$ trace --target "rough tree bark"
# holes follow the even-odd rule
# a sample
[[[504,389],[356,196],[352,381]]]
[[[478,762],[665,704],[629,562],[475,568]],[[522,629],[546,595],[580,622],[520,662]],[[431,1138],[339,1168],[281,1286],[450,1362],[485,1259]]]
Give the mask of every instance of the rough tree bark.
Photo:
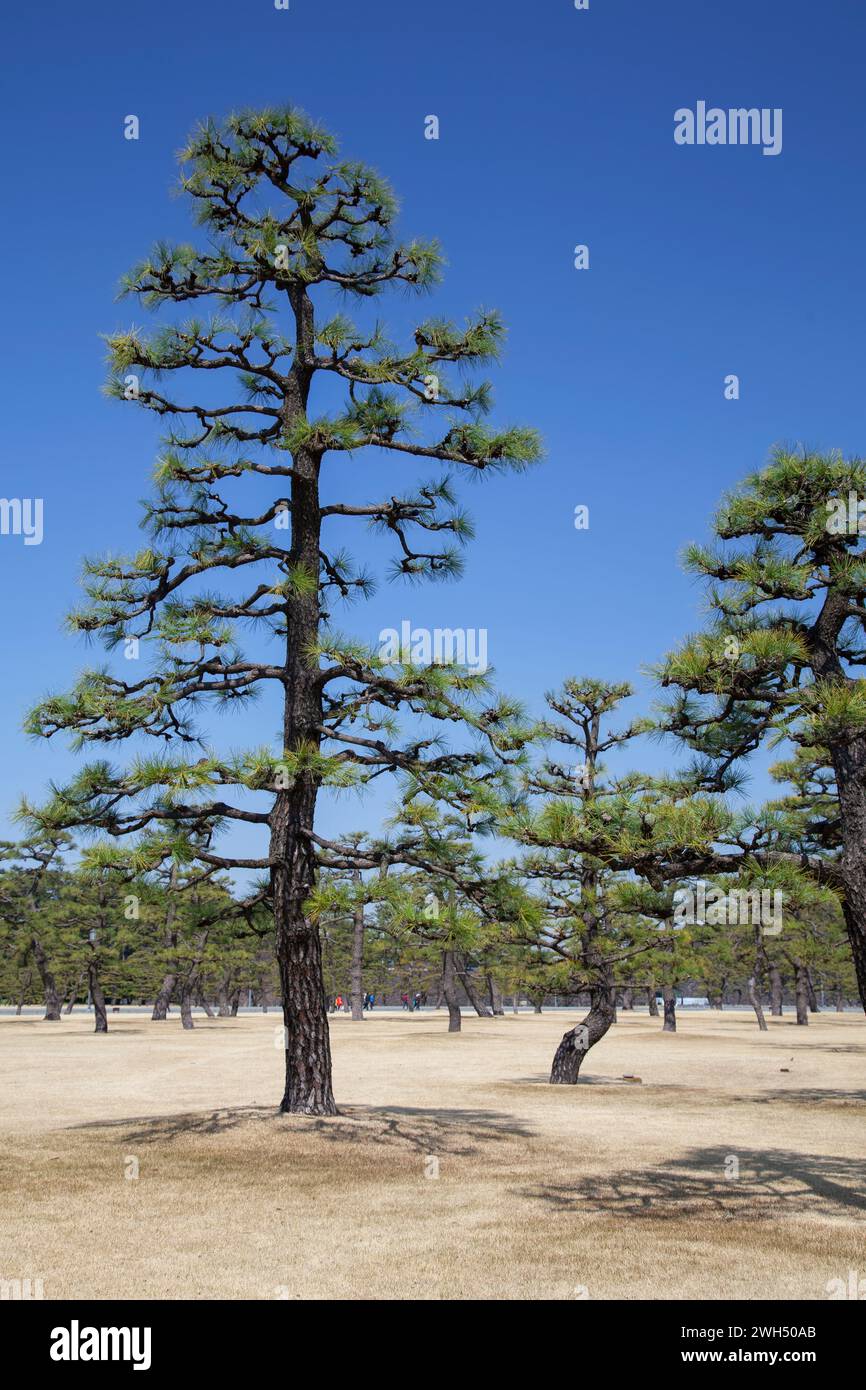
[[[61,1001],[55,978],[48,964],[47,957],[39,937],[34,933],[31,939],[31,951],[38,970],[44,991],[45,1003],[44,1021],[59,1021],[61,1017]]]
[[[95,1033],[108,1033],[108,1026],[106,1004],[104,995],[101,985],[95,953],[91,953],[87,973],[89,990],[94,1010],[95,1028]]]
[[[78,978],[68,994],[66,1003],[64,1007],[64,1012],[67,1016],[71,1014],[79,992],[87,974],[86,969],[79,974]]]
[[[808,1013],[808,989],[805,966],[800,962],[795,962],[795,988],[796,1022],[799,1026],[808,1025],[809,1020]]]
[[[769,969],[770,994],[771,998],[771,1016],[779,1017],[783,1016],[783,984],[781,972],[776,965],[771,965]]]
[[[468,968],[466,958],[462,954],[457,957],[457,961],[460,978],[468,998],[477,1015],[486,1018],[492,1017],[491,1009],[481,998],[475,988],[472,973]]]
[[[676,1011],[676,996],[675,989],[670,985],[663,985],[662,989],[663,1005],[664,1013],[663,1032],[677,1032]]]
[[[192,1015],[192,991],[190,983],[187,979],[182,985],[180,992],[180,1006],[182,1025],[185,1030],[194,1028],[194,1023]]]
[[[768,1031],[768,1026],[764,1014],[763,1009],[757,989],[755,976],[751,975],[748,981],[748,990],[749,998],[755,1013],[758,1025],[760,1031]]]
[[[611,1001],[611,989],[603,985],[591,992],[592,1003],[589,1011],[578,1025],[563,1035],[554,1057],[549,1080],[551,1084],[576,1084],[583,1061],[590,1049],[607,1033],[614,1021],[614,1011]]]
[[[443,951],[442,972],[442,989],[448,1009],[449,1015],[448,1033],[460,1032],[462,1027],[462,1019],[459,1001],[457,971],[453,950],[447,949]]]
[[[503,997],[498,984],[492,972],[487,972],[487,981],[491,1012],[495,1016],[504,1016]]]
[[[278,789],[270,816],[270,875],[285,1035],[285,1087],[280,1109],[285,1113],[336,1115],[320,935],[316,924],[305,915],[304,906],[317,880],[313,836],[318,780],[312,771],[303,771],[294,776],[289,787]],[[318,589],[291,594],[285,605],[286,639],[284,669],[283,747],[288,751],[320,748],[323,717],[321,671],[310,654],[318,639],[320,599]],[[308,574],[311,586],[320,569],[320,530],[319,469],[322,455],[305,446],[297,448],[292,459],[291,554],[293,567]],[[304,286],[294,282],[286,288],[295,317],[295,352],[280,413],[287,430],[305,418],[315,355],[315,333],[313,303]]]

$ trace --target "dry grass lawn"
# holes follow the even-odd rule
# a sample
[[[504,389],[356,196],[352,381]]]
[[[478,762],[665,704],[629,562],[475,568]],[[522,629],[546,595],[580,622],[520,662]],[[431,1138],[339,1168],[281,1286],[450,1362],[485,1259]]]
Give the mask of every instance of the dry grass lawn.
[[[673,1037],[643,1013],[626,1014],[588,1060],[585,1079],[577,1088],[546,1085],[550,1057],[561,1033],[580,1015],[561,1013],[487,1020],[465,1017],[462,1035],[447,1036],[444,1012],[332,1021],[339,1118],[323,1120],[278,1116],[282,1057],[275,1044],[278,1015],[199,1021],[193,1033],[137,1015],[111,1015],[109,1036],[95,1036],[83,1014],[50,1024],[34,1019],[0,1018],[0,1278],[43,1278],[45,1298],[530,1298],[825,1298],[828,1280],[866,1273],[866,1019],[824,1014],[800,1029],[786,1016],[760,1036],[750,1013],[685,1013]],[[623,1073],[638,1073],[643,1084],[622,1082]]]

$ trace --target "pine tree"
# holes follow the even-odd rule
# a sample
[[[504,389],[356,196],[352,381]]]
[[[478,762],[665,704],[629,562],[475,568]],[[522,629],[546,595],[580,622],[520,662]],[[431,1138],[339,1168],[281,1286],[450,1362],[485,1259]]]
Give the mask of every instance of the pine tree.
[[[404,350],[390,343],[380,323],[358,326],[326,303],[335,296],[365,304],[388,288],[420,292],[436,283],[441,257],[435,244],[395,240],[396,201],[386,182],[369,167],[338,158],[333,138],[295,109],[270,109],[203,124],[182,153],[181,187],[205,232],[205,246],[160,244],[126,279],[123,290],[150,309],[189,305],[197,316],[177,318],[151,336],[135,327],[109,336],[110,393],[158,415],[168,426],[145,519],[151,539],[135,556],[92,559],[86,569],[87,604],[71,616],[73,629],[154,659],[140,679],[124,679],[105,668],[86,671],[70,694],[44,700],[29,720],[33,734],[70,730],[81,744],[156,739],[166,748],[123,769],[92,763],[55,801],[48,818],[124,836],[154,829],[165,831],[165,861],[195,831],[195,863],[213,868],[265,870],[275,932],[286,1034],[284,1112],[335,1114],[319,931],[305,912],[323,843],[315,827],[320,788],[354,786],[383,774],[472,765],[474,753],[442,751],[433,739],[402,727],[400,715],[471,727],[489,744],[510,715],[502,708],[470,713],[487,679],[449,663],[424,663],[343,639],[329,624],[333,604],[369,593],[373,583],[332,534],[343,525],[366,523],[396,543],[392,575],[412,581],[453,577],[472,526],[455,501],[449,474],[521,469],[540,455],[537,437],[527,429],[489,430],[482,421],[491,401],[488,383],[470,384],[463,371],[496,358],[504,333],[498,315],[483,310],[460,328],[436,318],[423,321]],[[227,756],[201,733],[194,717],[208,707],[245,708],[262,691],[275,692],[281,706],[279,743]],[[392,461],[400,480],[394,493],[363,503],[340,497],[340,476],[364,468],[365,449]],[[257,829],[267,841],[259,854],[243,856],[217,844],[220,831],[238,822]],[[171,392],[164,380],[206,382],[200,393]],[[404,483],[413,458],[429,471],[415,488]],[[239,645],[239,624],[254,634],[258,649],[248,655]]]
[[[833,776],[823,792],[836,802],[830,822],[838,820],[839,857],[823,853],[833,836],[816,846],[816,853],[788,851],[821,882],[839,888],[862,1000],[866,1008],[866,682],[860,674],[866,660],[866,526],[860,515],[858,499],[866,499],[866,463],[860,460],[778,448],[767,468],[751,476],[722,506],[713,523],[719,547],[689,546],[685,556],[686,569],[709,580],[710,625],[668,656],[659,671],[662,684],[680,691],[666,709],[664,726],[696,753],[691,769],[694,785],[722,790],[738,784],[739,762],[766,741],[784,739],[825,765]]]

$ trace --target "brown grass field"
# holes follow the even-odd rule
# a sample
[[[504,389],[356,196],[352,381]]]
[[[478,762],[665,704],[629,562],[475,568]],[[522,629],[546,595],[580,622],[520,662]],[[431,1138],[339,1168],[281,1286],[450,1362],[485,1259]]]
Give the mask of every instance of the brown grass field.
[[[196,1021],[195,1032],[183,1034],[178,1018],[154,1025],[144,1015],[111,1015],[109,1036],[96,1036],[83,1013],[50,1025],[35,1018],[0,1018],[0,1278],[42,1278],[45,1298],[605,1299],[674,1298],[826,1299],[828,1281],[866,1273],[866,1019],[824,1013],[802,1029],[786,1016],[760,1036],[749,1013],[681,1013],[679,1033],[666,1036],[645,1013],[626,1014],[591,1054],[578,1087],[550,1087],[545,1081],[556,1040],[580,1015],[563,1012],[488,1020],[465,1017],[462,1035],[448,1036],[444,1012],[332,1020],[338,1119],[279,1117],[282,1057],[275,1044],[278,1014]],[[643,1084],[623,1082],[623,1073],[638,1073]]]

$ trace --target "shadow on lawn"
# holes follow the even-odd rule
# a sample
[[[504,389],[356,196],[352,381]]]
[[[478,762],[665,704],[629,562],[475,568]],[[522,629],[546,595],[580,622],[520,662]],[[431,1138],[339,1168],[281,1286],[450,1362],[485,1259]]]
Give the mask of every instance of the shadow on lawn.
[[[689,1218],[758,1219],[812,1213],[839,1215],[866,1214],[866,1174],[862,1160],[781,1150],[761,1151],[732,1147],[695,1148],[676,1160],[650,1168],[626,1170],[603,1177],[578,1178],[573,1184],[544,1184],[522,1190],[522,1195],[561,1212],[586,1212],[632,1218]],[[724,1174],[732,1168],[731,1158],[737,1158],[740,1176],[728,1178]]]
[[[792,1086],[787,1088],[781,1087],[775,1090],[730,1098],[732,1103],[765,1104],[787,1102],[858,1107],[866,1105],[866,1089],[800,1088]]]
[[[281,1128],[299,1135],[314,1135],[334,1143],[369,1143],[405,1146],[421,1152],[470,1156],[495,1143],[532,1137],[533,1131],[507,1114],[483,1110],[403,1107],[344,1106],[339,1116],[329,1118],[281,1115],[274,1106],[243,1106],[149,1117],[130,1117],[108,1121],[93,1121],[70,1127],[79,1130],[124,1130],[124,1142],[155,1143],[191,1136],[211,1137],[252,1125],[263,1125],[275,1131]]]

